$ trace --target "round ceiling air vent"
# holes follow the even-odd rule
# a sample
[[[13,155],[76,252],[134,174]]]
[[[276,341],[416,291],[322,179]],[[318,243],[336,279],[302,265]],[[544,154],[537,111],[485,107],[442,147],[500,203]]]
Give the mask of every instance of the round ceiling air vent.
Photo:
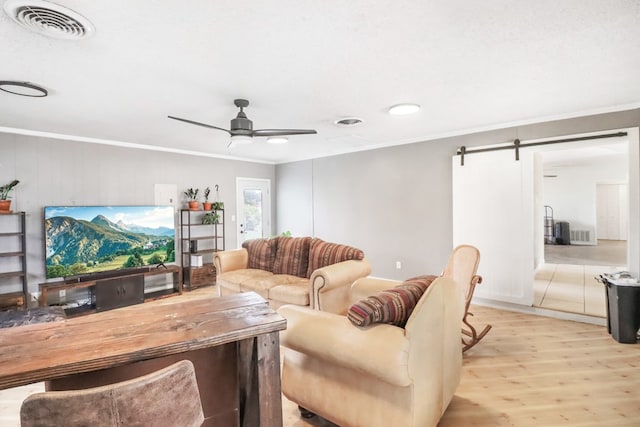
[[[76,40],[88,37],[95,32],[93,25],[83,16],[71,10],[57,4],[41,0],[7,0],[4,5],[5,12],[17,23],[30,30],[46,36],[62,39]]]
[[[338,126],[354,126],[363,123],[363,119],[356,117],[346,117],[334,121],[334,124]]]

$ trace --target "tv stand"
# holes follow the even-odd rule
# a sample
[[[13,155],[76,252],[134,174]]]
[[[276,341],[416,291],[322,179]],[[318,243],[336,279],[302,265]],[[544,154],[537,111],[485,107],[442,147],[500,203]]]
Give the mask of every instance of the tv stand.
[[[90,304],[83,305],[67,309],[66,313],[68,317],[113,309],[146,302],[157,299],[182,293],[182,268],[177,265],[167,265],[162,264],[162,268],[151,266],[116,273],[112,272],[102,274],[98,273],[89,277],[73,277],[57,282],[39,283],[40,297],[40,306],[49,306],[49,296],[56,291],[60,296],[60,291],[71,291],[83,289],[88,289]],[[172,288],[151,292],[147,290],[147,280],[160,275],[171,275]]]

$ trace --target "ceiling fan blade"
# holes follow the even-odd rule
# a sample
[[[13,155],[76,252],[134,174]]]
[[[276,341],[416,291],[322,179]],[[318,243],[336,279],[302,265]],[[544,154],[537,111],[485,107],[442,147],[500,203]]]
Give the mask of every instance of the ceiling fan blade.
[[[228,133],[231,134],[229,130],[215,126],[198,122],[186,119],[176,117],[172,116],[168,116],[168,118],[196,125],[209,128],[220,130]]]
[[[253,136],[263,137],[278,136],[296,135],[309,134],[317,134],[317,131],[312,129],[260,129],[253,131]]]

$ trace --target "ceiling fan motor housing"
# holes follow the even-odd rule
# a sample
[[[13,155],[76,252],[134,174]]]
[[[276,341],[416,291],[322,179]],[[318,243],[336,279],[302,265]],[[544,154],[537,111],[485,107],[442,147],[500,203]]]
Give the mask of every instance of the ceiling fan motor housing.
[[[232,134],[247,135],[251,135],[253,131],[253,126],[252,121],[245,116],[244,113],[239,113],[237,117],[231,120],[231,124],[230,128]]]

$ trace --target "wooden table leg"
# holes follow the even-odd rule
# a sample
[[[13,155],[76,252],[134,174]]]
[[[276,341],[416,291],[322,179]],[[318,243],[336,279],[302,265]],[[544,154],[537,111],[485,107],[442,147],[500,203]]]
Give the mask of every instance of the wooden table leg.
[[[254,339],[245,340],[238,342],[238,361],[240,388],[240,412],[241,426],[246,427],[258,426],[263,427],[283,427],[280,370],[279,345],[279,336],[278,331],[258,336]]]
[[[282,411],[281,380],[280,371],[279,342],[279,332],[273,332],[268,334],[264,334],[257,337],[258,359],[258,380],[259,386],[258,390],[260,407],[260,426],[283,426]]]

